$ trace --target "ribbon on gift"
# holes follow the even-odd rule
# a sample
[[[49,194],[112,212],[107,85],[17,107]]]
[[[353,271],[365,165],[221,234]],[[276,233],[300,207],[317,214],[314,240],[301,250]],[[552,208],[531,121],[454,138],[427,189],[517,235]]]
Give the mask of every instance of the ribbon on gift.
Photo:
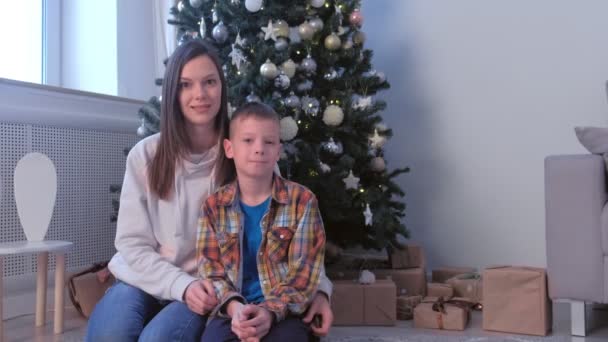
[[[466,300],[460,299],[451,299],[446,301],[443,296],[439,296],[436,300],[432,301],[427,300],[422,302],[432,303],[432,310],[438,313],[436,316],[438,329],[442,330],[444,329],[443,320],[443,315],[447,315],[446,306],[450,305],[458,307],[464,310],[468,313],[475,304]]]

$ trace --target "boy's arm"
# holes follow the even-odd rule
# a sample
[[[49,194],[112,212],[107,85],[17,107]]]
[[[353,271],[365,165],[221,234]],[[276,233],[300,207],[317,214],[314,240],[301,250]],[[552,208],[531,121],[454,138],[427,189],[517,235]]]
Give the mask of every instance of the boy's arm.
[[[196,254],[199,276],[204,279],[209,279],[212,283],[219,302],[219,312],[226,315],[226,307],[229,302],[234,299],[244,302],[244,298],[236,291],[234,286],[227,275],[221,257],[221,253],[216,232],[216,212],[214,209],[213,200],[211,196],[203,206],[201,215],[199,219],[199,225],[197,235],[197,239]]]
[[[320,281],[321,271],[324,264],[325,234],[316,198],[310,191],[302,194],[301,200],[296,211],[298,218],[297,228],[291,240],[288,257],[288,273],[286,279],[271,290],[269,295],[260,306],[274,313],[277,321],[283,320],[288,310],[296,314],[304,313],[309,303],[316,291]]]

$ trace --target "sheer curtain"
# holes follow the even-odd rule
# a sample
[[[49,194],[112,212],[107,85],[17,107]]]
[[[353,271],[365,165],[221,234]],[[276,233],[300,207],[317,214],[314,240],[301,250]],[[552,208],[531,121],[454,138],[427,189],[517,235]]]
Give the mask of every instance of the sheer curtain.
[[[153,29],[155,52],[155,75],[160,78],[163,77],[165,68],[163,62],[173,51],[177,44],[176,35],[177,31],[175,27],[167,23],[167,21],[170,17],[169,9],[176,4],[178,0],[152,0],[153,6],[154,25]]]

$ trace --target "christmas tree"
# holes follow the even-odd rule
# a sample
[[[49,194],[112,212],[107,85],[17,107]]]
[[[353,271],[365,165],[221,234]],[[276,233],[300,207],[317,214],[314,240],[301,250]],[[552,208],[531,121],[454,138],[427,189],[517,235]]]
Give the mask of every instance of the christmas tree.
[[[229,90],[228,99],[233,109],[249,101],[261,101],[272,106],[281,116],[281,137],[284,147],[279,164],[283,176],[309,187],[317,196],[328,240],[343,247],[358,245],[368,248],[398,247],[398,235],[408,238],[408,231],[401,221],[406,207],[401,200],[405,193],[393,182],[397,175],[408,172],[408,168],[399,168],[389,172],[386,167],[383,146],[392,133],[383,123],[378,113],[386,108],[386,103],[374,97],[377,92],[390,87],[384,75],[371,68],[372,51],[364,48],[365,35],[361,30],[363,19],[358,0],[181,0],[171,11],[173,18],[169,23],[178,26],[178,42],[190,39],[204,39],[215,45],[222,59]],[[159,130],[159,99],[153,98],[139,111],[143,122],[137,133],[144,137]]]

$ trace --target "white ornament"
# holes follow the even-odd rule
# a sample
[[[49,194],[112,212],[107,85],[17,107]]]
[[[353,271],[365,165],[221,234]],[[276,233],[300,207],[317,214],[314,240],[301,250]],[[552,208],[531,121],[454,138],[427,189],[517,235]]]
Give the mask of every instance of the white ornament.
[[[348,176],[345,178],[343,178],[343,181],[345,184],[346,189],[357,189],[359,185],[359,182],[360,178],[354,176],[352,170],[350,170]]]
[[[312,7],[319,8],[323,6],[325,2],[325,0],[310,0],[310,3]]]
[[[375,283],[375,274],[368,270],[363,270],[360,275],[359,278],[359,283],[367,285]]]
[[[197,8],[201,6],[203,1],[201,0],[189,0],[190,5],[194,8]]]
[[[328,165],[322,162],[321,161],[319,166],[322,173],[329,173],[331,171],[331,167]]]
[[[232,51],[230,52],[228,56],[232,58],[231,59],[232,64],[236,66],[238,71],[242,70],[241,69],[241,65],[245,63],[246,62],[246,58],[243,53],[236,45],[237,44],[232,44]]]
[[[294,119],[292,117],[288,116],[283,118],[280,121],[280,139],[283,141],[287,141],[291,140],[296,137],[296,136],[298,132],[298,126]]]
[[[370,166],[372,170],[377,172],[381,172],[385,170],[386,166],[384,159],[381,157],[374,157],[370,162]]]
[[[386,139],[385,137],[378,134],[378,130],[376,128],[374,131],[374,135],[370,137],[369,138],[370,144],[372,148],[382,148],[386,141]]]
[[[372,106],[372,98],[371,96],[367,96],[365,97],[359,97],[353,105],[353,109],[362,109],[364,110]]]
[[[263,1],[261,0],[245,0],[245,6],[248,11],[252,12],[256,12],[260,10],[263,4]]]
[[[372,226],[373,216],[373,214],[370,209],[369,204],[366,204],[366,207],[363,213],[363,214],[365,218],[365,225],[368,226]]]
[[[241,38],[240,33],[237,33],[237,35],[235,39],[234,45],[238,45],[242,47],[244,46],[244,40]]]
[[[339,106],[333,105],[329,105],[325,110],[323,115],[323,119],[322,119],[325,124],[329,126],[336,126],[340,125],[343,121],[344,117],[344,114],[342,110]]]
[[[278,69],[274,63],[272,63],[268,58],[265,63],[261,65],[260,70],[260,74],[266,78],[269,79],[273,79],[278,76],[279,72]]]
[[[231,0],[231,4],[234,5],[238,5],[240,2],[240,0]]]
[[[277,37],[276,35],[276,31],[271,20],[269,18],[267,27],[262,27],[261,30],[265,33],[264,37],[264,41],[265,40],[271,39],[276,41]]]

